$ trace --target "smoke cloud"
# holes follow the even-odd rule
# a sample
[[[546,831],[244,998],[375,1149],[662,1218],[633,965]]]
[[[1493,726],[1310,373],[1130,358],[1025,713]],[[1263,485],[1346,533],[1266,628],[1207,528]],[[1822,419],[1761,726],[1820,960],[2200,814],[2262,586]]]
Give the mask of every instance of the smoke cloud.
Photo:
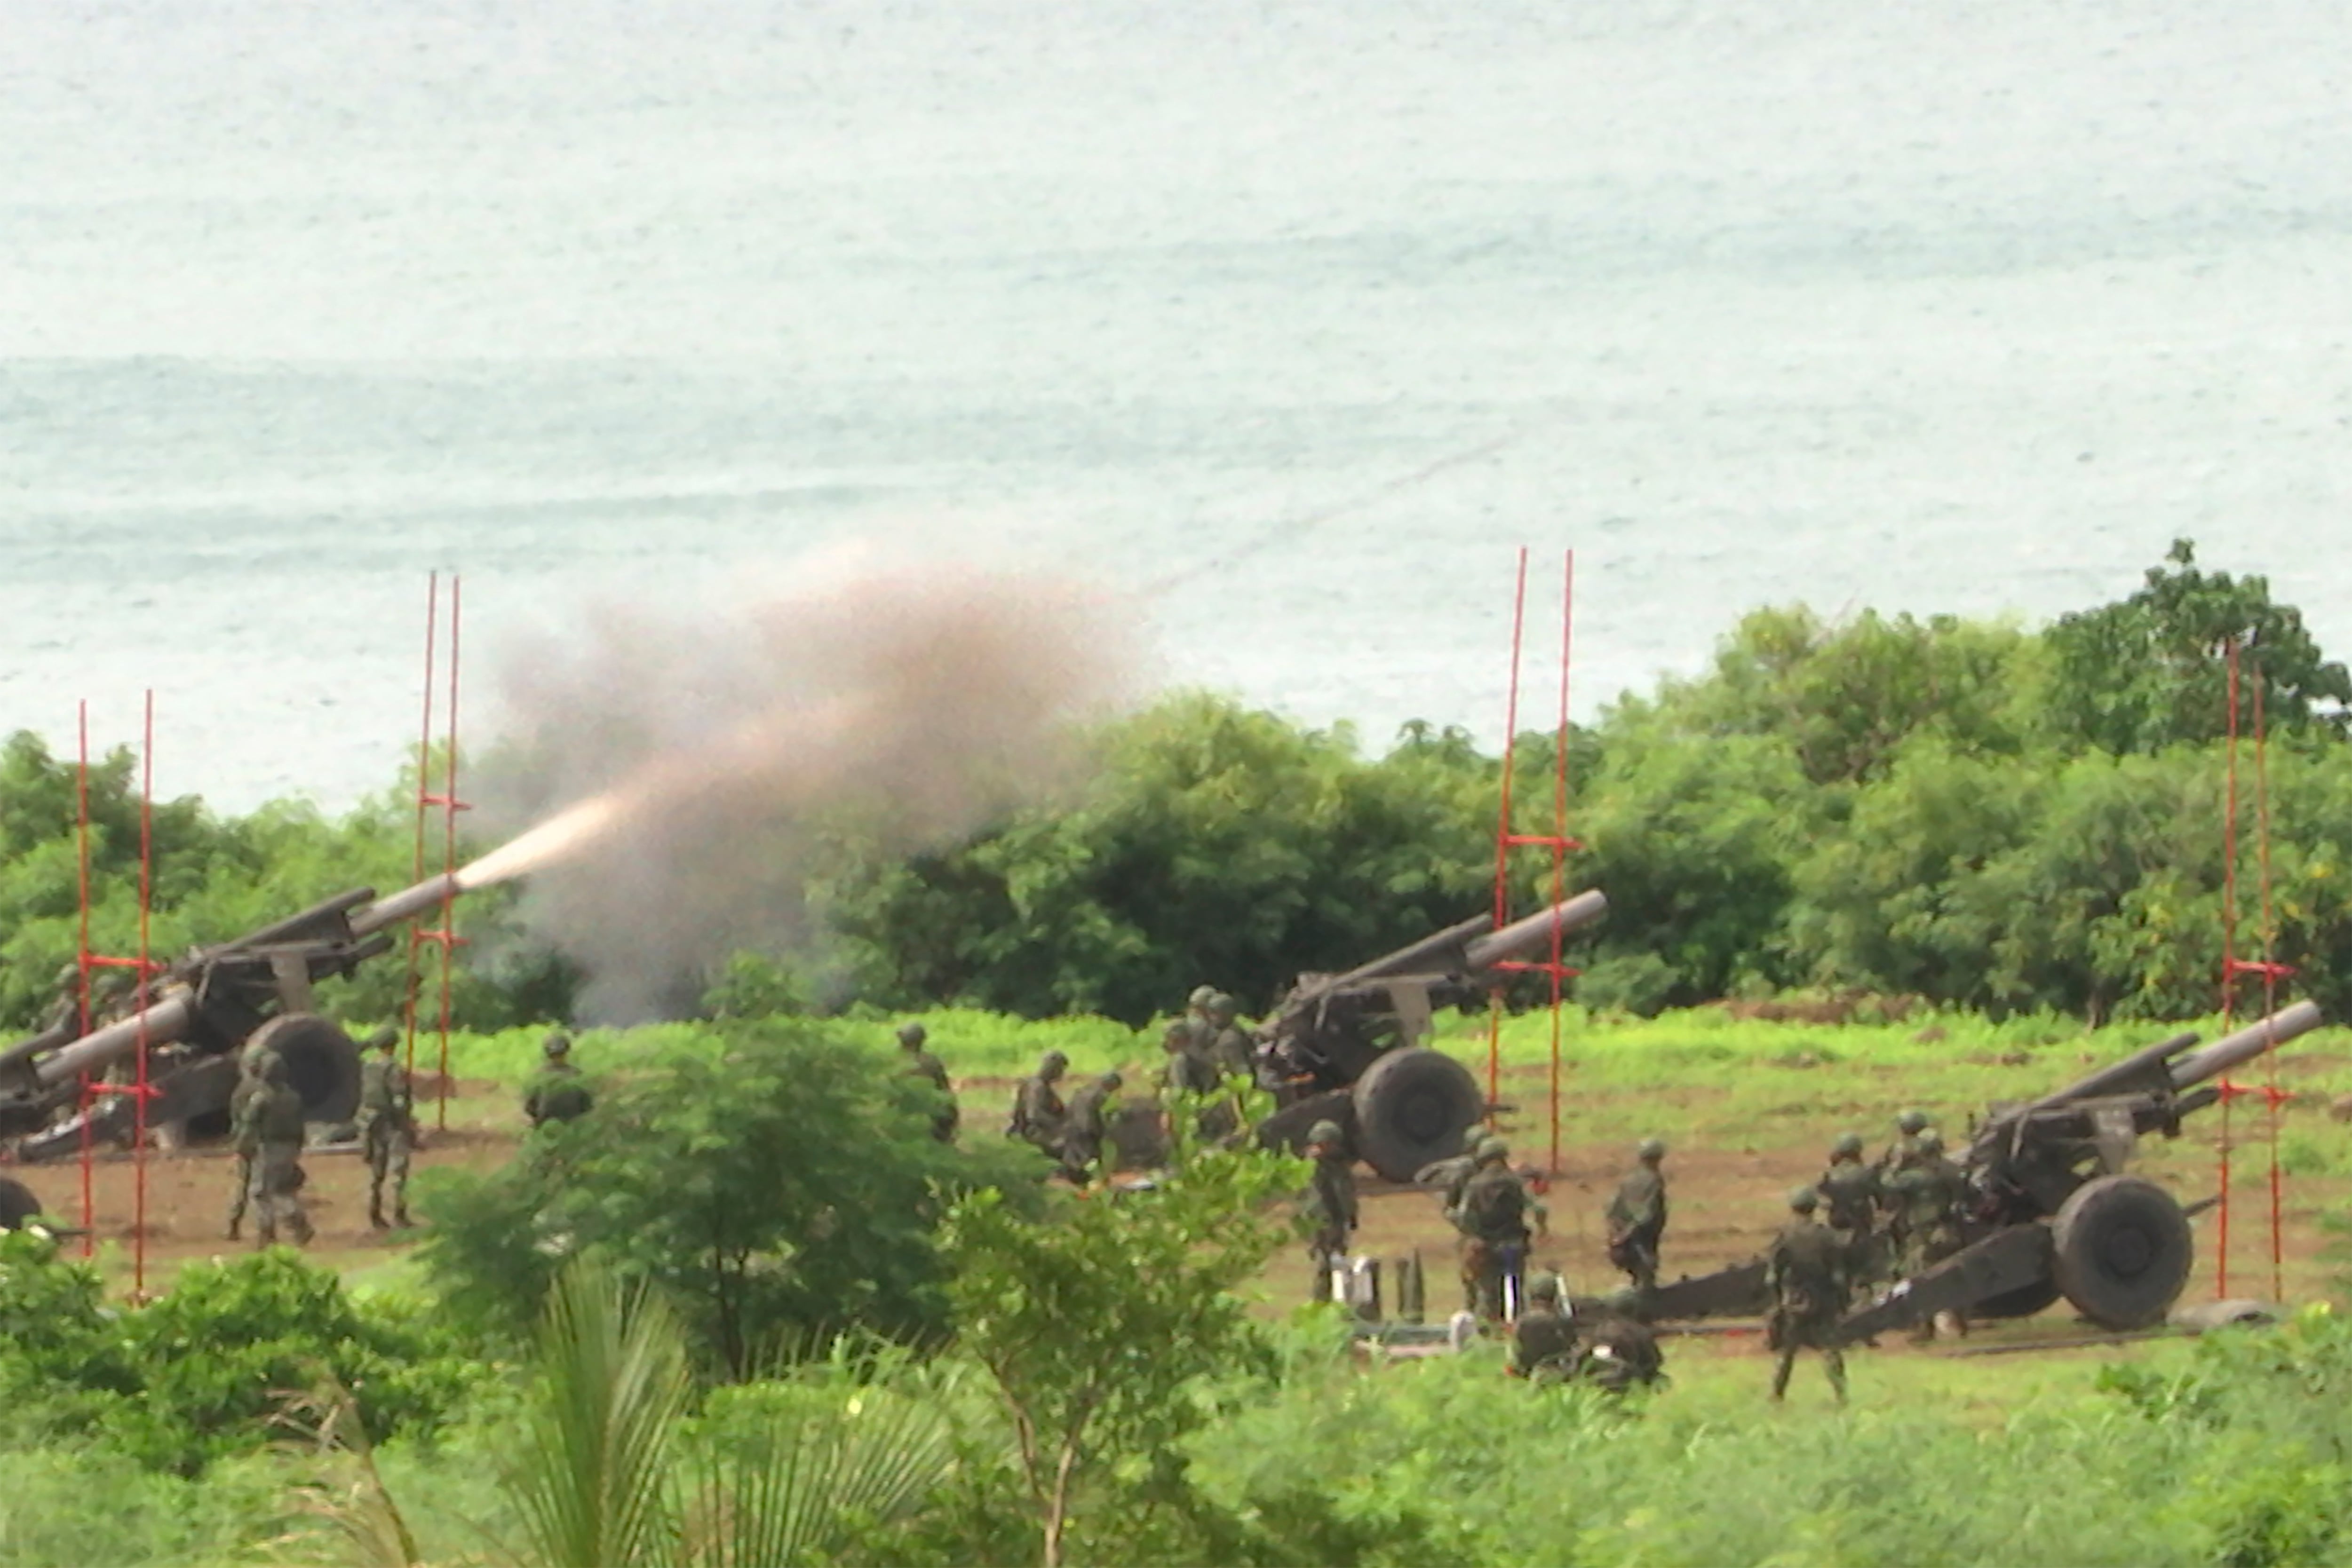
[[[593,1021],[632,1022],[691,1008],[709,971],[734,950],[807,950],[812,937],[804,888],[820,835],[845,834],[889,856],[951,843],[1021,808],[1069,791],[1086,772],[1077,728],[1134,695],[1139,662],[1123,616],[1108,598],[1072,581],[837,558],[803,563],[789,591],[688,615],[605,604],[576,633],[513,649],[501,676],[507,737],[485,766],[485,828],[518,836],[461,873],[474,887],[528,873],[524,919],[588,973],[582,1011]]]

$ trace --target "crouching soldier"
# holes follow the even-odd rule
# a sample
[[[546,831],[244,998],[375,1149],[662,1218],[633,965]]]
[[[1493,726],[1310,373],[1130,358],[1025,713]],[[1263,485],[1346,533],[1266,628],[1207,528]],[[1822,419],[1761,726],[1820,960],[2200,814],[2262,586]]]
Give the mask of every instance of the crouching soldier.
[[[1565,1306],[1560,1284],[1557,1277],[1547,1275],[1529,1282],[1527,1307],[1513,1325],[1509,1375],[1540,1384],[1563,1381],[1575,1375],[1579,1364],[1575,1325]]]

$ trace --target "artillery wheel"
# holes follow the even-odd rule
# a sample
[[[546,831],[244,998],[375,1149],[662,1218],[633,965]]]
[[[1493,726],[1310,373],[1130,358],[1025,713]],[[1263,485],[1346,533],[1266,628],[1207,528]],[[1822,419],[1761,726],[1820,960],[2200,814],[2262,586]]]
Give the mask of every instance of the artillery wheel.
[[[1484,1118],[1486,1100],[1471,1072],[1453,1057],[1428,1048],[1410,1048],[1383,1054],[1358,1079],[1351,1094],[1356,1115],[1355,1147],[1360,1157],[1386,1179],[1407,1184],[1424,1166],[1459,1152],[1462,1133]]]
[[[2087,1182],[2067,1198],[2052,1223],[2053,1276],[2059,1291],[2087,1319],[2111,1330],[2128,1331],[2160,1323],[2186,1284],[2195,1255],[2190,1224],[2178,1202],[2165,1190],[2140,1177],[2111,1175]]]
[[[26,1220],[41,1212],[41,1204],[29,1189],[13,1179],[0,1177],[0,1232],[18,1229]]]
[[[331,1124],[350,1121],[357,1113],[361,1086],[361,1051],[338,1024],[314,1014],[287,1014],[266,1023],[251,1036],[245,1050],[248,1056],[258,1049],[275,1051],[285,1063],[289,1082],[302,1099],[306,1121]]]

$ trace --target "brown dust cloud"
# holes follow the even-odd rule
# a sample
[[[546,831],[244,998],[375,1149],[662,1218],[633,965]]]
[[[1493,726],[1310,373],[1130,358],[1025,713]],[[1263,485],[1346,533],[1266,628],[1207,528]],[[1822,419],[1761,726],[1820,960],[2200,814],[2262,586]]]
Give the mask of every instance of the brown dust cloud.
[[[460,873],[469,888],[525,876],[521,910],[529,929],[583,968],[583,1019],[617,1024],[690,1010],[715,968],[734,950],[814,954],[806,886],[820,842],[848,840],[880,856],[950,844],[1025,806],[1068,796],[1087,774],[1082,728],[1135,698],[1140,664],[1127,615],[1106,594],[1074,580],[839,557],[805,563],[783,592],[688,609],[594,605],[574,631],[509,648],[501,671],[502,739],[485,761],[481,831],[497,848]]]

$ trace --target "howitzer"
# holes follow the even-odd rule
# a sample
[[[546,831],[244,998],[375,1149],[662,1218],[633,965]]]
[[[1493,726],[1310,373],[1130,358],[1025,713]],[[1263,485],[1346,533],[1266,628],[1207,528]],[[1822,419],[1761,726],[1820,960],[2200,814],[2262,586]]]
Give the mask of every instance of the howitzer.
[[[315,1012],[312,988],[394,947],[389,928],[438,905],[460,889],[454,876],[444,874],[378,901],[372,888],[354,889],[230,942],[193,951],[149,978],[141,1007],[83,1033],[72,1019],[0,1051],[0,1137],[13,1138],[18,1157],[33,1162],[78,1148],[86,1115],[93,1136],[127,1137],[137,1117],[130,1094],[101,1092],[87,1110],[77,1109],[79,1079],[135,1062],[142,1038],[150,1052],[148,1125],[192,1124],[199,1131],[218,1131],[238,1078],[238,1055],[249,1042],[264,1042],[279,1056],[311,1122],[346,1121],[356,1112],[360,1083],[359,1049],[337,1024]]]
[[[1436,1009],[1474,999],[1508,973],[1507,967],[1596,923],[1607,912],[1606,897],[1593,889],[1497,929],[1486,915],[1466,920],[1339,975],[1303,975],[1255,1032],[1261,1081],[1276,1092],[1279,1109],[1257,1128],[1262,1144],[1297,1146],[1315,1122],[1328,1119],[1340,1124],[1353,1155],[1392,1181],[1409,1181],[1427,1165],[1459,1153],[1464,1134],[1489,1112],[1485,1094],[1469,1071],[1452,1056],[1425,1047]]]
[[[2036,1101],[1993,1105],[1959,1161],[1969,1196],[1958,1251],[1914,1275],[1895,1281],[1843,1320],[1840,1336],[1853,1342],[1951,1312],[1983,1317],[2025,1317],[2063,1299],[2085,1318],[2109,1330],[2128,1331],[2162,1322],[2185,1286],[2195,1257],[2190,1215],[2167,1190],[2124,1169],[2141,1137],[2178,1135],[2184,1118],[2218,1102],[2223,1091],[2214,1079],[2323,1024],[2320,1009],[2306,1000],[2263,1018],[2198,1051],[2195,1034],[2180,1034],[2156,1043]],[[1658,1288],[1643,1303],[1645,1315],[1657,1319],[1757,1312],[1769,1307],[1760,1260]]]

